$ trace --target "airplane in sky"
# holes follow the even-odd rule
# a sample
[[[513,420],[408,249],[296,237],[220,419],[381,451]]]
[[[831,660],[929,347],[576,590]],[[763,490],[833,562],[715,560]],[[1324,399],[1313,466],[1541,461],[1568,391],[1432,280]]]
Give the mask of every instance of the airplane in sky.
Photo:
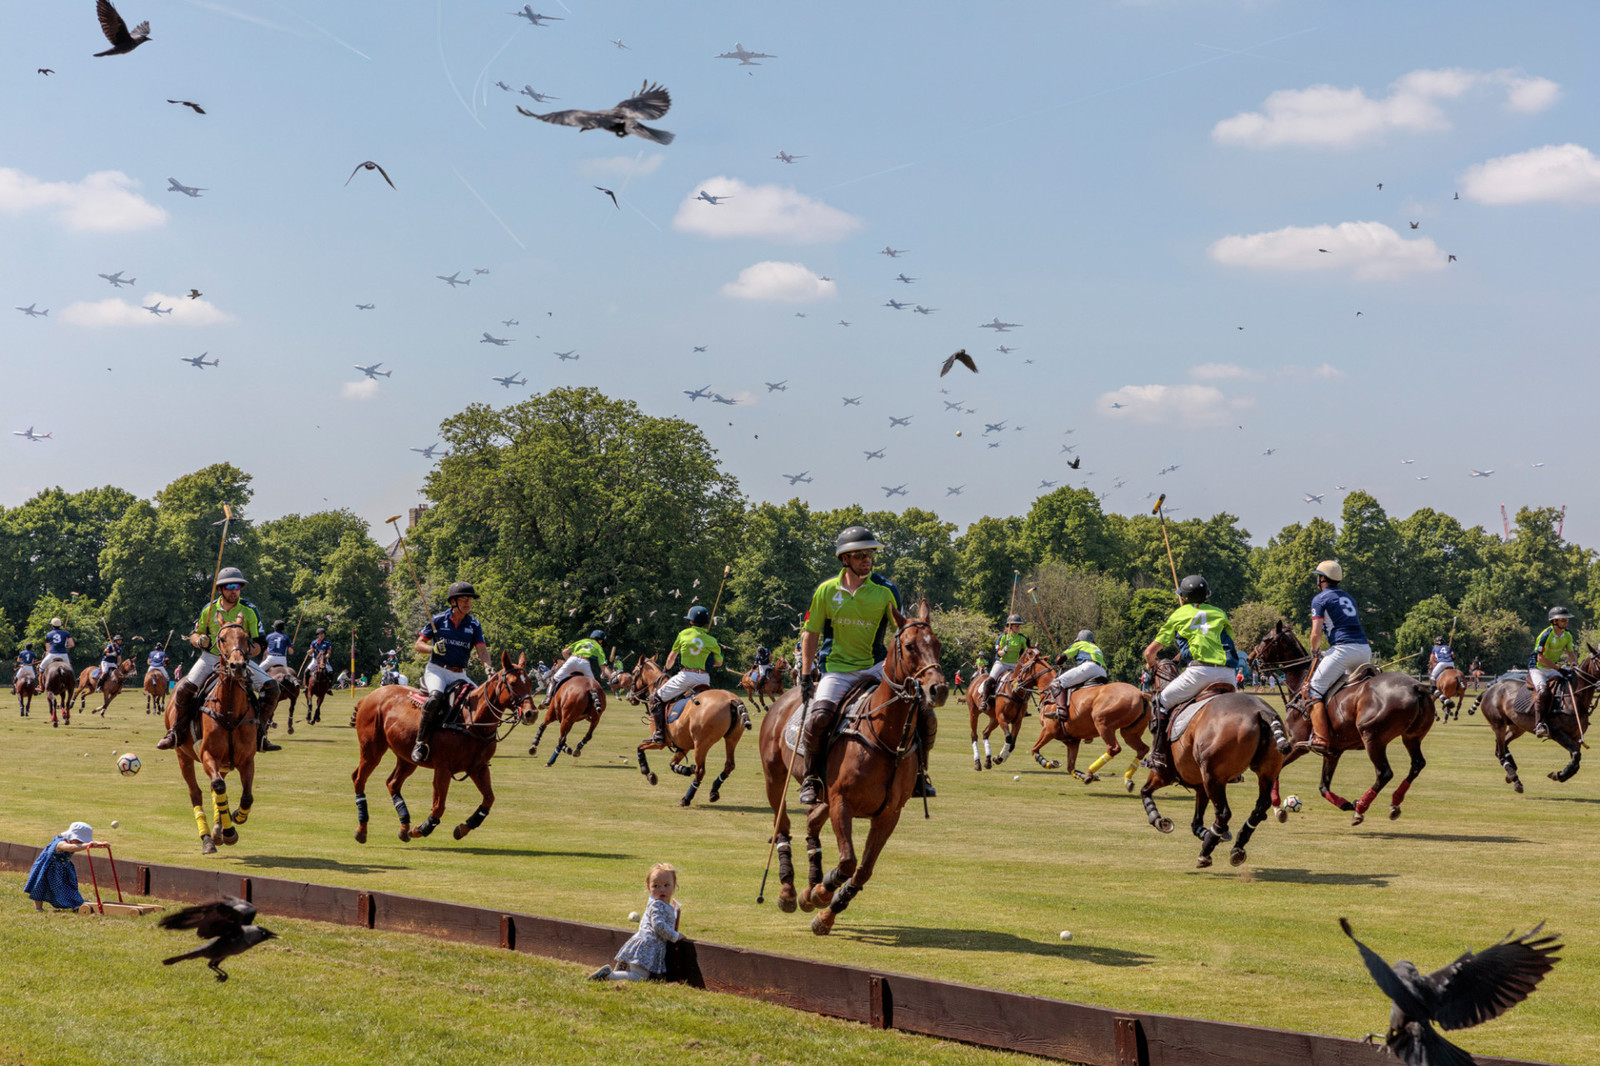
[[[839,320],[838,324],[844,327],[848,327],[852,324],[848,321],[844,320]],[[831,280],[830,278],[826,280]]]
[[[889,246],[887,246],[877,254],[883,254],[892,258],[896,258],[901,255],[906,253],[908,249],[894,249]]]
[[[1057,485],[1057,481],[1041,479],[1038,488],[1041,489],[1052,489]]]
[[[1019,350],[1015,348],[1003,345],[999,345],[995,350],[1003,354],[1011,354],[1009,353]]]
[[[894,280],[895,280],[908,284],[913,283],[919,279],[907,276],[902,273],[897,274]]]
[[[441,443],[435,443],[423,448],[419,448],[413,447],[408,449],[421,455],[426,459],[431,459],[436,457],[436,451],[441,447]]]
[[[1415,480],[1420,481],[1425,481],[1430,479],[1431,475],[1420,475],[1415,477]]]
[[[1113,402],[1110,406],[1111,409],[1116,410],[1125,408],[1128,405],[1118,402]]]
[[[460,285],[471,285],[472,278],[462,279],[459,276],[460,272],[458,271],[449,276],[436,275],[436,278],[445,282],[453,287]]]
[[[512,87],[507,84],[502,80],[498,80],[493,84],[505,91],[511,91]]]
[[[961,410],[963,401],[950,402],[952,401],[943,401],[945,409],[947,412],[951,410]]]
[[[215,366],[219,365],[219,360],[215,359],[207,361],[205,357],[209,352],[203,352],[198,357],[182,357],[181,360],[187,362],[197,369],[202,369],[207,366]]]
[[[1121,489],[1126,483],[1124,479],[1118,478],[1113,481],[1113,489]]]
[[[980,328],[990,328],[1000,332],[1007,332],[1013,328],[1021,328],[1022,324],[1003,322],[996,317],[989,323],[980,324]]]
[[[804,155],[791,155],[781,150],[778,154],[772,158],[787,164],[791,164],[799,159],[808,158]]]
[[[939,309],[933,308],[929,308],[919,304],[913,307],[915,313],[926,315],[930,315]]]
[[[891,498],[895,496],[902,496],[906,495],[906,483],[901,485],[892,487],[888,486],[881,486],[885,492],[886,498]]]
[[[890,428],[901,426],[907,426],[914,416],[908,416],[901,418],[893,416],[889,416],[890,422]]]
[[[1304,498],[1304,503],[1313,503],[1320,504],[1326,494],[1326,493],[1317,494],[1307,493]]]
[[[908,303],[903,303],[890,298],[883,306],[898,310],[904,309],[911,305]]]
[[[1491,476],[1496,472],[1492,469],[1480,471],[1471,468],[1469,472],[1470,477],[1477,478],[1486,478]]]
[[[115,287],[120,287],[124,285],[131,286],[135,284],[137,279],[133,278],[124,279],[122,276],[123,271],[118,271],[113,274],[106,274],[102,273],[97,275],[111,283]]]
[[[359,310],[370,310],[375,308],[375,304],[367,303],[365,304],[359,303],[354,306]]]
[[[561,361],[576,361],[582,357],[574,350],[570,350],[566,352],[557,351],[552,354],[556,354]]]
[[[381,361],[370,366],[364,366],[356,363],[353,367],[363,373],[370,379],[375,379],[380,376],[385,377],[392,377],[393,370],[383,371],[377,369],[383,365]]]
[[[984,432],[986,434],[993,432],[998,432],[1003,431],[1006,427],[1008,419],[1000,422],[986,425]]]
[[[700,398],[711,398],[712,394],[710,384],[702,388],[690,390],[681,390],[684,394],[688,396],[692,402]]]
[[[502,325],[508,328],[520,325],[519,320],[513,319],[509,319],[507,320],[502,320]]]
[[[143,306],[143,309],[157,316],[165,314],[169,315],[173,313],[173,308],[162,308],[158,299],[153,305]]]
[[[525,18],[532,26],[540,26],[549,21],[564,21],[563,18],[545,15],[534,12],[530,5],[525,4],[521,10],[511,12],[514,16]]]
[[[1413,459],[1402,459],[1400,461],[1401,465],[1409,465],[1414,463],[1416,461]]]
[[[1274,454],[1277,448],[1268,448],[1261,454],[1264,456],[1270,456]]]
[[[735,398],[726,397],[718,393],[713,393],[711,398],[714,403],[728,406],[738,405],[739,401]]]
[[[801,312],[795,312],[794,317],[801,318],[805,318],[809,316],[805,313]]]
[[[708,346],[693,346],[693,352],[698,353],[706,353]]]
[[[879,449],[875,451],[864,451],[865,461],[870,461],[874,459],[883,459],[886,449]]]
[[[842,397],[844,406],[859,406],[863,397],[859,396],[854,398],[846,397]]]
[[[525,85],[519,92],[520,95],[525,95],[530,97],[536,102],[544,102],[548,100],[556,100],[561,99],[551,95],[538,92],[531,89],[531,86]]]
[[[1062,444],[1060,450],[1060,454],[1070,454],[1076,451],[1077,445],[1070,445]]]
[[[964,483],[962,486],[948,487],[946,491],[947,496],[960,496],[965,487]]]
[[[780,392],[787,391],[787,379],[776,383],[768,382],[764,383],[770,393],[776,391]]]
[[[26,307],[16,307],[15,309],[22,312],[30,317],[43,317],[48,315],[50,309],[46,309],[42,311],[36,310],[36,304],[31,304]]]
[[[528,384],[525,377],[519,380],[518,376],[518,372],[514,372],[506,377],[493,377],[492,379],[503,387],[508,389],[513,386],[520,386]]]
[[[721,59],[738,59],[738,65],[749,66],[762,65],[752,61],[758,59],[777,58],[777,56],[743,49],[742,44],[736,42],[734,50],[720,54],[715,57]]]
[[[791,486],[800,483],[809,483],[814,480],[810,475],[808,470],[795,475],[782,474],[788,481]]]
[[[731,195],[712,195],[702,189],[696,198],[697,199],[713,205],[719,205],[722,201],[733,198]]]
[[[40,434],[34,432],[34,427],[30,426],[26,430],[20,431],[13,431],[13,435],[23,437],[31,442],[37,442],[49,439],[51,438],[53,431]]]
[[[166,191],[173,191],[180,192],[192,198],[198,198],[201,193],[209,190],[199,187],[190,187],[180,183],[177,179],[169,177],[169,189]]]
[[[479,343],[490,343],[499,346],[503,346],[510,343],[511,339],[500,338],[496,338],[486,331],[482,333],[482,338]]]

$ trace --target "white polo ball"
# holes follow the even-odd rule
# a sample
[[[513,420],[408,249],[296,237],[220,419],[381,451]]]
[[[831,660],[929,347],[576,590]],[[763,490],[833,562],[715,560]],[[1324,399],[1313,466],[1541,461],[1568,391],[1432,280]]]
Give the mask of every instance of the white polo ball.
[[[113,820],[111,824],[112,829],[119,828],[120,824],[119,821]]]
[[[635,921],[639,920],[639,912],[633,911],[628,913],[628,921]]]
[[[963,436],[963,435],[962,431],[958,430],[955,435],[959,438]]]
[[[1014,775],[1013,780],[1016,781],[1020,781],[1020,775]]]
[[[1062,930],[1059,935],[1062,941],[1071,941],[1073,937],[1072,933],[1067,930]]]

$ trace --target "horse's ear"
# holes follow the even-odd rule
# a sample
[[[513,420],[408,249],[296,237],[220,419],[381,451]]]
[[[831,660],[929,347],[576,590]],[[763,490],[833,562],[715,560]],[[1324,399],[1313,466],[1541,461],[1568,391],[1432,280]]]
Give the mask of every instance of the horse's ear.
[[[1600,657],[1600,649],[1597,649],[1593,643],[1588,643],[1587,646],[1592,656]]]
[[[516,665],[519,670],[525,670],[527,665],[526,657],[526,653],[524,652],[519,654],[519,658]]]
[[[1284,630],[1284,621],[1280,618],[1275,623],[1275,632],[1281,635]]]
[[[510,671],[511,662],[508,651],[502,650],[500,665],[501,671]]]
[[[919,613],[918,617],[920,621],[927,622],[931,616],[931,610],[929,602],[925,596],[920,601]]]

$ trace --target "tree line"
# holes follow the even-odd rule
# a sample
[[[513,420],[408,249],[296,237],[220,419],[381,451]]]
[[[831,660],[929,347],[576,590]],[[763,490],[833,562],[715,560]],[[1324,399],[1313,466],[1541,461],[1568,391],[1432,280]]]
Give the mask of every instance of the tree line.
[[[407,536],[421,596],[404,566],[386,579],[383,550],[348,510],[234,524],[224,562],[245,569],[264,620],[302,618],[300,648],[316,624],[327,624],[342,654],[354,632],[358,671],[372,670],[385,647],[409,657],[411,641],[452,581],[472,580],[481,597],[475,608],[494,644],[552,663],[563,646],[599,627],[619,656],[665,652],[691,604],[716,605],[715,627],[734,672],[762,645],[790,655],[815,584],[835,570],[833,537],[846,525],[867,524],[886,545],[879,566],[908,599],[925,595],[935,607],[948,673],[968,673],[1012,609],[1038,644],[1054,653],[1085,627],[1094,630],[1117,677],[1137,674],[1140,654],[1176,601],[1160,521],[1151,514],[1112,514],[1088,489],[1060,488],[1037,497],[1024,515],[981,518],[963,530],[928,510],[814,509],[801,500],[750,503],[695,423],[653,416],[593,389],[556,389],[504,408],[473,404],[440,426],[447,448],[423,486],[432,506]],[[1429,508],[1395,519],[1367,492],[1346,495],[1338,524],[1323,518],[1288,525],[1259,545],[1231,513],[1166,523],[1178,574],[1203,573],[1246,647],[1281,618],[1306,636],[1315,563],[1338,557],[1378,658],[1419,669],[1434,637],[1448,637],[1463,663],[1478,657],[1491,673],[1522,665],[1551,604],[1564,604],[1590,625],[1600,611],[1600,566],[1595,552],[1562,540],[1554,508],[1523,508],[1509,541]],[[52,614],[70,618],[83,647],[104,624],[148,640],[189,631],[215,564],[223,502],[249,518],[250,477],[221,463],[179,478],[148,501],[111,486],[72,494],[53,488],[0,515],[0,654],[10,655],[20,638],[38,639]]]

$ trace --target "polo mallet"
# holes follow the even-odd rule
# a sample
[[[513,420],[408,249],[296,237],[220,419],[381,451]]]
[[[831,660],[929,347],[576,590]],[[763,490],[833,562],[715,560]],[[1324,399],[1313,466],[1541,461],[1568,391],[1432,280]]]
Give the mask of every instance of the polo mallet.
[[[403,557],[413,578],[414,586],[425,613],[429,610],[428,601],[423,592],[412,561],[410,559],[403,535],[399,529],[398,522],[401,516],[396,515],[386,519],[386,523],[394,526]],[[431,619],[429,628],[431,632]]]
[[[303,603],[298,608],[296,625],[294,633],[291,639],[291,645],[297,643],[298,634],[303,618]]]
[[[1157,515],[1160,520],[1166,552],[1174,583],[1175,593],[1179,584],[1167,530],[1164,512],[1162,510],[1165,498],[1164,492],[1158,498],[1152,510],[1153,514]]]
[[[1010,604],[1008,611],[1008,617],[1015,612],[1015,599],[1018,585],[1020,578],[1020,571],[1014,570],[1013,586],[1011,591]]]
[[[1058,643],[1049,629],[1042,608],[1035,594],[1037,586],[1031,586],[1027,591],[1038,615],[1040,624],[1050,644],[1059,647]]]
[[[711,612],[712,624],[715,624],[717,611],[726,580],[731,570],[731,565],[725,565],[722,572],[722,576]]]
[[[775,852],[778,820],[786,806],[788,789],[794,775],[795,762],[798,756],[798,748],[804,737],[806,722],[809,713],[811,700],[807,700],[802,708],[800,725],[795,745],[791,752],[780,803],[775,811],[774,820],[769,846],[769,851],[764,868],[763,875],[756,902],[759,904],[764,903],[764,891],[770,872],[771,861]]]

